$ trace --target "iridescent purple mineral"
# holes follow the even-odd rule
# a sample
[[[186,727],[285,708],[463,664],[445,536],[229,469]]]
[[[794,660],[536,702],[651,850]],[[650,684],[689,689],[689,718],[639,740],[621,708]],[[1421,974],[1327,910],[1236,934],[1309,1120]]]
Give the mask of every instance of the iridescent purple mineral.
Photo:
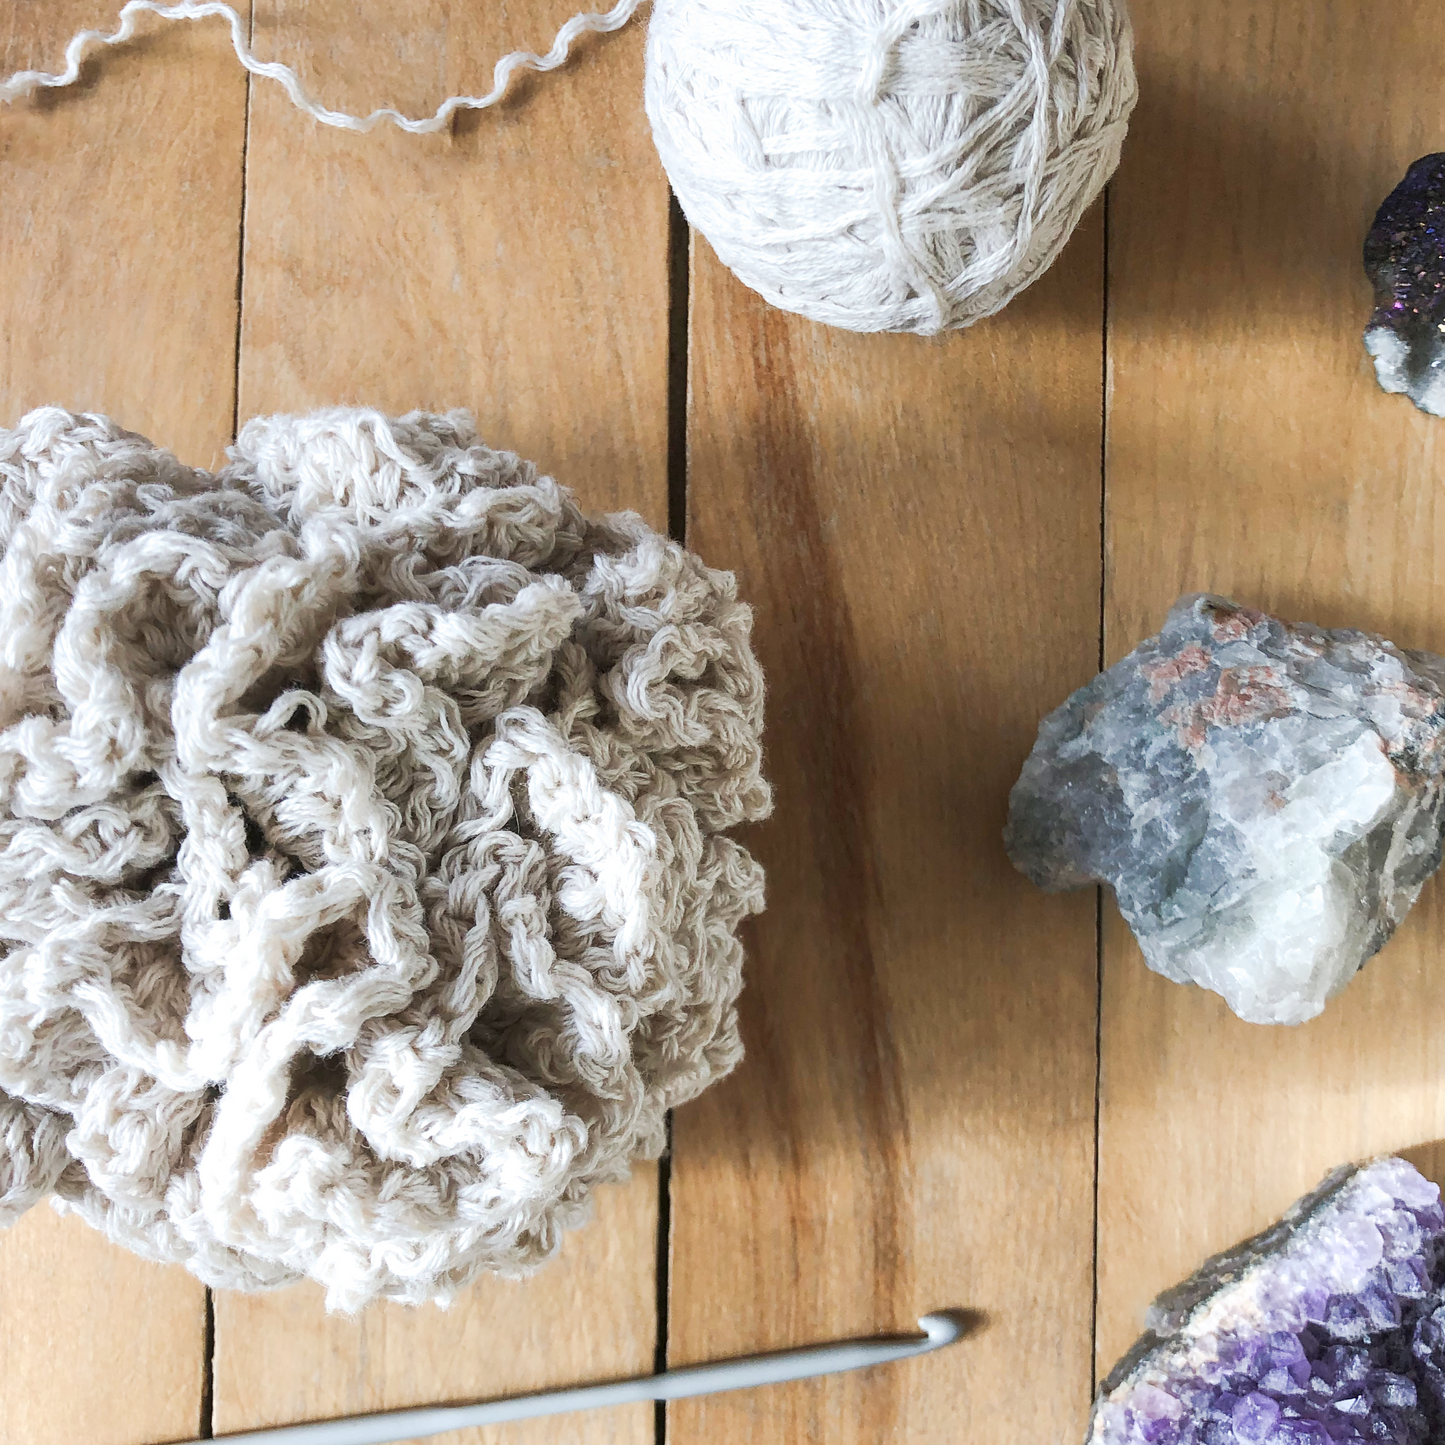
[[[1015,865],[1046,890],[1065,889],[1097,880],[1109,883],[1151,969],[1216,991],[1243,1019],[1266,1024],[1308,1020],[1384,944],[1440,863],[1445,819],[1445,658],[1401,649],[1373,634],[1290,623],[1201,594],[1176,602],[1162,630],[1047,716],[1011,796],[1005,842]]]
[[[1154,1302],[1145,1334],[1103,1383],[1091,1420],[1088,1445],[1342,1445],[1346,1442],[1388,1442],[1392,1445],[1436,1445],[1445,1440],[1445,1220],[1438,1189],[1404,1160],[1390,1158],[1337,1170],[1272,1228],[1206,1263],[1195,1276]]]
[[[1376,291],[1376,309],[1364,334],[1364,343],[1374,362],[1379,385],[1388,392],[1408,394],[1418,408],[1436,416],[1445,416],[1445,153],[1435,153],[1416,160],[1379,209],[1364,246],[1364,267]]]

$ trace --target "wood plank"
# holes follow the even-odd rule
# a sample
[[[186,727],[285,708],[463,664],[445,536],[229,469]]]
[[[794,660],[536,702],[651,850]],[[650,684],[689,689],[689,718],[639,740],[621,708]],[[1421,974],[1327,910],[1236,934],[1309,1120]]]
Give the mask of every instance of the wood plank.
[[[1141,100],[1111,197],[1109,277],[1111,397],[1107,460],[1107,655],[1111,662],[1157,628],[1178,593],[1209,589],[1296,619],[1376,629],[1402,644],[1445,652],[1445,507],[1438,502],[1445,427],[1378,391],[1359,340],[1371,303],[1359,251],[1374,209],[1416,156],[1440,146],[1434,119],[1417,102],[1437,81],[1429,46],[1440,11],[1424,0],[1378,8],[1333,0],[1285,0],[1263,9],[1240,0],[1136,0]],[[1445,1136],[1444,897],[1437,881],[1391,943],[1317,1020],[1296,1029],[1245,1025],[1211,994],[1170,984],[1148,972],[1111,902],[1105,915],[1098,1365],[1105,1372],[1137,1334],[1146,1301],[1215,1251],[1265,1225],[1335,1163],[1428,1144]]]
[[[641,110],[641,28],[584,44],[565,71],[520,84],[514,104],[462,120],[452,136],[413,138],[389,131],[361,137],[320,129],[293,111],[276,88],[258,84],[252,97],[240,379],[241,415],[358,401],[390,410],[472,408],[488,442],[520,451],[573,487],[590,511],[629,507],[666,526],[667,195]],[[656,1167],[643,1166],[628,1187],[603,1191],[595,1223],[567,1242],[561,1258],[526,1283],[482,1280],[449,1313],[378,1306],[354,1320],[325,1318],[317,1291],[302,1289],[256,1299],[219,1295],[216,1305],[216,1430],[498,1393],[651,1369],[656,1337]],[[500,8],[454,3],[325,2],[258,6],[257,51],[294,62],[330,105],[367,109],[384,100],[421,114],[453,90],[487,88],[494,59],[519,44],[542,50],[575,7],[570,0],[530,0]],[[466,1435],[468,1441],[650,1442],[652,1410],[639,1408]]]
[[[669,1442],[1062,1440],[1081,1432],[1090,1390],[1096,984],[1095,901],[1079,895],[1045,912],[1001,849],[1006,800],[1044,705],[1094,672],[1098,653],[1102,229],[1095,211],[1051,274],[999,318],[946,339],[842,334],[765,308],[695,242],[689,470],[689,545],[738,573],[770,684],[768,766],[779,808],[752,840],[768,871],[769,909],[752,929],[742,1023],[749,1056],[736,1075],[676,1117],[669,1349],[674,1361],[909,1327],[923,1310],[954,1305],[984,1312],[986,1328],[948,1353],[886,1370],[670,1406]]]
[[[245,77],[234,62],[224,25],[152,23],[129,44],[88,62],[82,83],[71,89],[42,92],[0,110],[0,424],[11,425],[33,405],[56,403],[78,410],[103,410],[200,466],[217,462],[230,439],[233,418]],[[89,0],[53,0],[45,5],[0,8],[0,74],[28,68],[64,69],[63,48],[75,30],[112,21],[112,6]]]
[[[85,85],[0,108],[0,425],[12,425],[32,406],[48,403],[105,411],[199,464],[213,463],[231,436],[245,86],[220,27],[189,25],[157,28],[90,68]],[[192,1435],[199,1425],[204,1367],[204,1290],[184,1270],[146,1264],[79,1223],[37,1208],[0,1239],[0,1439],[34,1445],[128,1445]],[[0,10],[0,74],[34,67],[61,68],[63,47],[75,29],[111,20],[112,6],[57,0],[43,6],[11,5]]]
[[[666,526],[667,190],[641,108],[643,30],[640,24],[611,37],[584,37],[567,67],[548,76],[521,75],[504,106],[458,117],[453,135],[409,137],[390,128],[362,137],[316,126],[294,111],[276,86],[258,83],[253,95],[240,382],[241,415],[353,401],[390,408],[470,406],[490,444],[516,449],[561,477],[593,512],[626,506]],[[279,2],[257,6],[256,50],[288,58],[330,105],[370,109],[380,97],[418,115],[455,90],[489,88],[494,59],[515,47],[543,49],[577,6],[570,0],[528,0],[495,10],[451,0],[444,3]]]
[[[460,1401],[650,1371],[655,1337],[655,1291],[656,1167],[640,1167],[632,1184],[601,1191],[592,1223],[566,1241],[560,1256],[527,1281],[481,1280],[447,1311],[382,1303],[351,1317],[326,1314],[320,1288],[308,1283],[265,1295],[216,1294],[216,1433],[444,1401]],[[520,1445],[543,1441],[566,1445],[652,1445],[652,1407],[636,1405],[601,1412],[428,1437],[434,1445]]]

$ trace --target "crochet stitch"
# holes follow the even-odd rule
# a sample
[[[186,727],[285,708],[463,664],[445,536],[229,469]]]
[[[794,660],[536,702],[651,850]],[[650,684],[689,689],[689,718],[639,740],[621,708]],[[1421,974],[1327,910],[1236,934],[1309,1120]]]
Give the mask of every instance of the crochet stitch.
[[[739,921],[762,908],[761,869],[724,831],[769,812],[760,751],[763,687],[735,584],[629,514],[586,519],[568,491],[524,461],[480,444],[468,417],[337,410],[251,421],[214,477],[97,415],[43,408],[0,438],[0,1223],[48,1194],[139,1254],[186,1265],[207,1284],[251,1289],[314,1277],[333,1308],[355,1309],[373,1298],[445,1302],[482,1268],[516,1273],[539,1264],[583,1217],[591,1190],[664,1147],[664,1115],[738,1062]]]

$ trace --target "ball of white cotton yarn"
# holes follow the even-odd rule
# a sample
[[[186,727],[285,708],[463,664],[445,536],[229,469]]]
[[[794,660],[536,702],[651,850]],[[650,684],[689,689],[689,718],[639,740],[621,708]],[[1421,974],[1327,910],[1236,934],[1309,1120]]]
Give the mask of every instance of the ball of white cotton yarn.
[[[777,307],[855,331],[908,331],[926,334],[970,324],[999,310],[1051,263],[1115,167],[1136,93],[1131,32],[1123,0],[656,0],[647,40],[646,105],[659,154],[687,218],[739,278]]]
[[[219,476],[197,470],[103,417],[42,408],[0,435],[0,1225],[50,1193],[117,1241],[217,1285],[256,1289],[310,1276],[345,1310],[375,1298],[446,1301],[481,1268],[519,1273],[544,1260],[583,1217],[591,1190],[664,1147],[664,1116],[738,1061],[739,921],[762,907],[762,872],[726,831],[769,811],[759,767],[763,685],[734,583],[628,513],[589,520],[565,489],[516,456],[484,447],[464,414],[389,417],[350,409],[249,422]]]

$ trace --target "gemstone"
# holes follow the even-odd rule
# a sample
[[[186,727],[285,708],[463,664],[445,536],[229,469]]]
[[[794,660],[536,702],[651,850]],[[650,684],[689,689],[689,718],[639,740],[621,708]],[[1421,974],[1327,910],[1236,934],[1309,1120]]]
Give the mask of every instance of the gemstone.
[[[1146,1332],[1103,1382],[1091,1419],[1087,1445],[1296,1445],[1362,1441],[1417,1445],[1445,1440],[1445,1218],[1438,1188],[1400,1158],[1338,1168],[1271,1228],[1205,1263],[1189,1280],[1160,1296],[1149,1311]]]
[[[1376,308],[1364,334],[1364,345],[1373,359],[1379,384],[1387,392],[1407,394],[1422,411],[1445,417],[1445,153],[1435,153],[1416,160],[1379,209],[1364,245],[1364,267],[1375,289]]]
[[[1297,1023],[1312,1017],[1389,938],[1442,858],[1445,658],[1397,647],[1376,635],[1286,622],[1203,593],[1176,602],[1162,630],[1047,716],[1012,793],[1005,841],[1012,862],[1038,885],[1052,891],[1106,881],[1152,969],[1177,982],[1194,982],[1221,994],[1235,1013],[1252,1022]]]

